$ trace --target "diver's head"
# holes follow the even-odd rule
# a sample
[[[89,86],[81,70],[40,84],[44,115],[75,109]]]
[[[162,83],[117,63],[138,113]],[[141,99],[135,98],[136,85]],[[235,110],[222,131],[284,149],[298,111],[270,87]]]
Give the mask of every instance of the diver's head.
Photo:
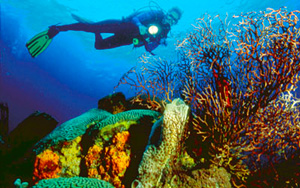
[[[178,20],[180,19],[182,15],[182,11],[177,7],[174,7],[172,8],[168,11],[164,20],[167,23],[172,26],[173,25],[177,24]]]

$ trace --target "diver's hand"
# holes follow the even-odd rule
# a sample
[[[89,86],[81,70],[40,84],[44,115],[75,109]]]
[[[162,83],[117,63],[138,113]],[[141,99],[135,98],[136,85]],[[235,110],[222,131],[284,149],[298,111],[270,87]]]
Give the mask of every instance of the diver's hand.
[[[48,33],[48,35],[50,39],[57,35],[60,31],[56,25],[52,25],[54,26],[50,26],[47,35]]]
[[[144,26],[144,25],[142,25],[140,26],[139,27],[140,36],[141,34],[142,36],[147,34],[147,27]]]
[[[165,38],[164,38],[160,40],[160,44],[161,44],[165,46],[167,46],[167,42]]]
[[[155,56],[155,54],[151,51],[147,51],[153,56]]]

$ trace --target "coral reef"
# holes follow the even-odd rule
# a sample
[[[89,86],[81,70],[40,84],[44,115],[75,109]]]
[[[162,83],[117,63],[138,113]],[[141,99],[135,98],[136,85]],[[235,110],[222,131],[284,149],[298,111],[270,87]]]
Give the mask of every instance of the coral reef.
[[[37,156],[34,165],[35,168],[33,173],[34,177],[33,176],[34,181],[38,181],[42,179],[56,178],[59,177],[59,173],[61,172],[61,169],[59,165],[59,155],[55,153],[51,150],[46,150],[38,155]]]
[[[178,71],[176,69],[178,65],[179,61],[170,61],[164,60],[160,58],[154,60],[150,62],[148,57],[144,55],[140,58],[139,65],[130,69],[120,80],[115,88],[119,87],[120,85],[125,84],[130,85],[128,86],[133,87],[137,90],[136,97],[132,101],[132,102],[156,111],[163,111],[163,106],[166,102],[170,102],[176,97],[180,97],[176,91],[179,82],[180,83]]]
[[[121,133],[117,133],[113,138],[112,142],[113,144],[109,146],[104,149],[105,155],[104,162],[102,168],[105,169],[105,174],[101,175],[104,176],[103,179],[111,178],[113,183],[116,187],[125,187],[121,185],[121,180],[124,176],[126,170],[129,165],[130,161],[130,150],[127,150],[125,147],[126,142],[128,142],[129,132],[125,131]],[[108,172],[111,172],[111,177],[109,177]],[[101,165],[99,168],[101,169]]]
[[[168,185],[170,186],[168,187],[176,187],[195,188],[204,188],[208,187],[219,188],[230,188],[232,187],[230,182],[231,176],[224,168],[218,168],[214,166],[212,166],[208,169],[199,169],[191,171],[189,175],[184,173],[179,174],[174,176]]]
[[[31,188],[46,188],[44,187],[63,188],[75,187],[88,188],[94,187],[97,188],[115,188],[111,184],[102,180],[100,180],[93,178],[77,177],[74,177],[70,178],[61,178],[47,179],[39,181],[40,182]]]
[[[119,132],[113,135],[110,144],[105,144],[105,140],[100,141],[99,138],[93,146],[89,148],[87,155],[85,156],[85,160],[88,172],[88,177],[102,179],[112,183],[115,187],[124,187],[121,182],[124,176],[126,170],[129,165],[130,161],[130,153],[131,155],[130,147],[128,144],[129,134],[128,130],[127,131]],[[102,145],[107,145],[105,147]]]
[[[192,124],[191,135],[196,136],[193,142],[198,144],[186,146],[199,165],[207,168],[211,165],[225,168],[227,172],[231,174],[231,184],[236,187],[249,185],[247,178],[252,177],[262,169],[269,168],[274,175],[281,170],[274,167],[299,157],[300,139],[300,130],[299,123],[300,112],[297,106],[298,100],[291,102],[284,102],[281,97],[289,93],[295,93],[296,86],[299,81],[300,61],[299,21],[298,17],[300,12],[296,10],[289,12],[284,8],[276,10],[270,8],[265,11],[244,13],[240,15],[234,15],[231,19],[227,18],[223,20],[218,16],[213,17],[207,14],[198,19],[194,30],[183,39],[179,41],[177,46],[179,58],[172,60],[164,60],[159,58],[141,57],[140,67],[135,67],[122,77],[119,84],[127,84],[137,89],[137,94],[147,96],[153,107],[158,103],[155,98],[159,97],[168,102],[177,96],[182,96],[187,104],[191,105],[192,116]],[[271,180],[261,179],[262,185],[271,187],[281,183],[277,177]],[[290,182],[299,179],[299,174],[291,172]]]
[[[62,124],[54,130],[44,138],[37,143],[35,147],[35,152],[38,154],[45,149],[58,143],[64,141],[72,140],[79,136],[83,135],[90,125],[96,122],[98,122],[102,120],[111,115],[112,114],[108,112],[100,109],[92,109],[87,112]]]
[[[124,111],[127,110],[128,103],[125,98],[124,94],[120,92],[118,92],[107,96],[103,98],[98,101],[98,109],[102,109],[107,111],[113,114],[116,114]]]
[[[133,99],[134,103],[153,110],[129,110],[123,95],[118,93],[100,100],[98,104],[99,109],[93,109],[75,118],[64,123],[35,145],[35,151],[37,155],[34,163],[33,178],[37,184],[33,187],[111,187],[198,187],[299,187],[300,163],[300,100],[294,94],[299,81],[300,61],[300,33],[298,16],[300,11],[290,11],[282,8],[278,10],[268,9],[266,11],[246,13],[223,20],[218,16],[213,17],[207,14],[198,19],[194,30],[177,43],[178,57],[174,60],[164,60],[160,58],[143,56],[140,60],[140,67],[135,67],[122,77],[118,85],[126,84],[137,89],[137,96]],[[22,186],[21,181],[16,181],[16,186]],[[180,95],[184,100],[178,99]],[[163,117],[158,111],[163,112]]]
[[[34,165],[33,180],[34,182],[38,182],[39,180],[46,179],[62,177],[70,177],[79,176],[80,172],[81,152],[82,149],[80,145],[81,138],[80,136],[71,141],[66,141],[59,145],[59,149],[55,148],[56,147],[51,147],[45,150],[36,156]]]
[[[62,147],[60,151],[60,162],[62,170],[61,169],[60,177],[68,177],[79,176],[80,172],[81,152],[82,149],[80,144],[81,138],[81,136],[79,136],[72,141],[70,142],[64,142]]]
[[[135,121],[143,117],[144,116],[150,116],[156,118],[161,115],[159,112],[148,110],[144,110],[140,109],[138,110],[133,110],[122,112],[106,118],[102,121],[101,121],[92,127],[92,130],[99,130],[104,127],[111,124],[114,124],[120,121],[126,121],[124,120],[131,121]]]
[[[162,172],[170,162],[173,162],[177,156],[177,152],[181,150],[180,146],[180,142],[183,138],[187,123],[189,115],[189,107],[180,99],[176,99],[171,103],[167,105],[163,115],[163,119],[162,142],[157,148],[153,145],[149,146],[145,152],[141,163],[139,167],[139,174],[138,178],[132,184],[133,187],[157,187],[161,180],[163,172]]]
[[[103,149],[103,148],[97,145],[93,145],[93,146],[89,148],[87,155],[85,157],[85,162],[88,169],[88,177],[95,178],[99,178],[98,167],[99,169],[99,164],[101,160],[101,157],[100,159]]]
[[[61,177],[68,178],[79,176],[101,179],[110,182],[116,187],[125,188],[123,181],[126,171],[130,164],[132,157],[136,155],[136,150],[131,148],[134,144],[130,143],[131,134],[137,134],[136,127],[142,126],[143,130],[149,130],[144,133],[141,131],[137,133],[145,137],[138,141],[146,144],[140,149],[145,150],[152,124],[161,114],[150,110],[132,110],[119,113],[114,115],[99,109],[94,109],[86,113],[63,124],[51,133],[39,143],[37,148],[41,149],[48,146],[45,150],[41,151],[37,156],[35,161],[33,178],[35,182],[45,179]],[[70,132],[66,135],[67,131],[76,131],[80,128],[82,132],[76,133]],[[69,141],[74,135],[79,135],[73,139]],[[50,138],[55,139],[48,141]],[[90,121],[97,119],[98,121]],[[40,144],[47,143],[46,145]],[[70,130],[73,126],[74,128]]]

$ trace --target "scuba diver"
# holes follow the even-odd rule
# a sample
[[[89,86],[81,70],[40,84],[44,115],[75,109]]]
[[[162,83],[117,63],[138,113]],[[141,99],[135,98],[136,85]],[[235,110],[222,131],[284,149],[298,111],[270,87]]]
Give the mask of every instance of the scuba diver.
[[[136,47],[144,46],[147,51],[154,55],[152,51],[161,44],[166,45],[166,39],[172,25],[177,24],[178,20],[181,18],[182,12],[178,7],[174,7],[165,13],[162,9],[143,11],[138,11],[127,17],[117,20],[108,20],[97,22],[93,22],[85,20],[75,15],[72,15],[74,19],[78,21],[78,23],[67,25],[54,25],[49,27],[49,29],[35,36],[27,42],[26,46],[30,54],[33,58],[37,56],[45,50],[49,45],[54,37],[60,32],[72,30],[73,31],[81,31],[90,32],[95,34],[95,49],[109,49],[132,44]],[[115,35],[106,38],[102,38],[101,33],[111,33]]]

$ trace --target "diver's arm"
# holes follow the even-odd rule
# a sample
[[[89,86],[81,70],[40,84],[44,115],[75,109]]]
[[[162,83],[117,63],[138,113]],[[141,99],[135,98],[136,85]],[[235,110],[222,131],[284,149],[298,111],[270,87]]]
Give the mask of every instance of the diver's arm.
[[[149,22],[149,20],[155,21],[160,20],[162,20],[164,16],[164,13],[161,11],[156,11],[152,10],[154,11],[141,12],[143,13],[138,14],[134,17],[132,18],[132,22],[137,26],[139,27],[140,35],[143,35],[141,36],[148,34],[148,28],[142,23]]]
[[[155,54],[151,52],[159,46],[159,44],[156,40],[155,42],[148,42],[150,43],[146,42],[145,42],[144,46],[145,46],[146,51],[152,54],[152,55],[156,55]]]
[[[142,24],[138,18],[137,16],[135,17],[133,17],[132,22],[133,20],[134,24],[138,26],[138,27],[141,26],[142,26]]]
[[[151,38],[149,37],[144,39],[144,44],[146,51],[150,52],[153,56],[154,54],[151,52],[155,49],[160,45],[164,45],[167,46],[166,38],[165,37],[161,38],[160,37],[156,38]]]

